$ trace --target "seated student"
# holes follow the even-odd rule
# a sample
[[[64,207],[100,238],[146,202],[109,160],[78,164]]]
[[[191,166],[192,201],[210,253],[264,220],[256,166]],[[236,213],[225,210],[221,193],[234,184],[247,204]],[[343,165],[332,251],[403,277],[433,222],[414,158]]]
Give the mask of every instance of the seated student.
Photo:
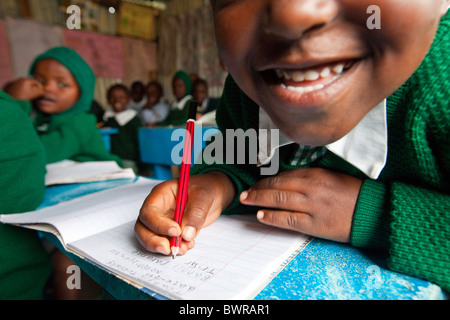
[[[51,163],[67,159],[78,161],[91,161],[112,160],[122,165],[121,159],[117,156],[111,154],[107,151],[97,126],[95,116],[89,113],[94,96],[95,78],[93,71],[85,61],[72,49],[65,47],[55,47],[40,55],[35,59],[30,68],[30,73],[43,87],[43,94],[33,101],[35,116],[35,126],[46,153],[46,162]],[[54,291],[51,296],[56,299],[79,299],[81,295],[81,290],[68,290],[66,283],[68,275],[67,266],[75,264],[57,249],[52,254],[52,263],[53,269],[51,286]]]
[[[89,113],[93,99],[95,83],[94,73],[87,63],[74,50],[64,47],[57,47],[49,50],[36,58],[32,64],[30,74],[44,86],[44,94],[33,101],[36,113],[35,126],[46,150],[47,164],[67,159],[77,161],[114,160],[120,164],[122,159],[107,152],[100,133],[96,125],[96,117]]]
[[[163,95],[163,91],[162,87],[160,83],[156,81],[151,81],[146,87],[147,103],[144,105],[139,114],[143,122],[147,127],[151,127],[156,125],[160,122],[165,120],[168,116],[170,107],[162,100]]]
[[[381,13],[381,30],[366,27],[368,1],[278,1],[245,0],[241,1],[211,0],[219,52],[231,75],[227,80],[217,113],[218,126],[225,135],[225,129],[259,130],[276,128],[285,138],[272,141],[273,149],[267,148],[267,142],[261,145],[260,164],[269,162],[269,166],[259,167],[255,164],[223,164],[201,165],[191,171],[187,202],[181,229],[171,216],[175,203],[176,180],[164,182],[152,191],[144,203],[136,227],[138,238],[147,249],[167,255],[171,253],[168,237],[182,235],[181,255],[194,247],[194,240],[202,228],[214,222],[221,214],[246,211],[254,213],[262,223],[360,247],[377,248],[386,254],[389,269],[434,282],[446,291],[450,291],[450,106],[447,99],[450,95],[449,66],[445,62],[450,53],[450,17],[447,0],[429,1],[416,0],[410,1],[386,0],[378,3]]]
[[[121,157],[123,163],[123,167],[128,168],[132,168],[137,175],[139,171],[140,156],[139,152],[138,131],[142,124],[137,112],[132,109],[125,109],[130,100],[130,98],[127,87],[121,84],[117,84],[110,87],[107,93],[107,100],[111,108],[104,113],[104,125],[107,127],[118,128],[118,133],[111,136],[111,153],[112,153]]]
[[[198,102],[199,106],[197,110],[197,120],[205,114],[216,110],[219,100],[214,98],[209,97],[207,80],[202,79],[197,79],[193,84],[193,88],[192,93],[193,99]]]
[[[172,125],[176,126],[185,124],[188,116],[189,104],[192,99],[192,86],[190,78],[188,74],[181,70],[176,72],[172,80],[172,87],[175,98],[175,100],[170,106],[170,111],[168,117],[164,121],[160,122],[161,127],[162,126]]]
[[[27,110],[23,110],[20,103],[4,92],[0,90],[0,191],[0,214],[8,214],[26,212],[36,209],[43,199],[45,187],[45,150],[35,131]],[[50,258],[43,248],[36,232],[26,229],[0,223],[0,300],[18,299],[19,300],[42,299],[45,285],[50,275],[51,269]],[[43,89],[40,83],[32,79],[20,79],[21,85],[27,89],[17,98],[25,100],[31,100],[42,94]]]
[[[130,92],[131,97],[130,102],[127,107],[139,112],[142,108],[147,102],[147,100],[145,92],[145,88],[144,84],[140,81],[136,81],[132,83],[131,88],[131,94]]]

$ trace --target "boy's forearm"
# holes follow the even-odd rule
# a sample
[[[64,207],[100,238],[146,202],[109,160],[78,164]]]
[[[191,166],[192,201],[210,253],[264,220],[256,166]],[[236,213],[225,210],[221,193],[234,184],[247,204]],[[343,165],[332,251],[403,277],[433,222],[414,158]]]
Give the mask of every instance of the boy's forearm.
[[[450,231],[450,195],[439,192],[402,183],[393,183],[389,185],[375,181],[364,182],[356,209],[352,229],[352,244],[356,246],[384,248],[389,253],[388,262],[389,269],[425,279],[434,282],[448,291],[450,287],[450,242],[448,235]]]

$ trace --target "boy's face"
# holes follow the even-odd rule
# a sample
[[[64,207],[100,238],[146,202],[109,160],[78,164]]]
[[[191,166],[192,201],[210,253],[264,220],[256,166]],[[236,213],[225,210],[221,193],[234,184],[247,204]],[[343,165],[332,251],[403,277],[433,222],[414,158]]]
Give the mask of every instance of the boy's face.
[[[186,88],[185,84],[183,80],[179,78],[175,78],[173,82],[173,92],[177,100],[181,100],[186,94]]]
[[[154,105],[160,101],[161,97],[161,93],[159,89],[156,85],[148,85],[146,89],[147,98],[147,102],[151,105]]]
[[[385,0],[376,2],[380,10],[380,29],[369,29],[367,25],[373,15],[368,9],[374,2],[370,0],[211,0],[215,22],[216,36],[220,54],[233,78],[244,92],[264,109],[285,135],[300,144],[313,145],[326,145],[339,139],[349,132],[371,109],[399,88],[412,74],[424,58],[433,40],[441,17],[447,9],[448,0]]]
[[[63,112],[71,108],[79,99],[81,91],[75,78],[71,72],[63,65],[57,61],[52,59],[46,59],[40,61],[35,65],[33,77],[43,84],[45,93],[42,97],[38,98],[35,102],[36,106],[43,112],[49,114],[54,114]]]
[[[192,93],[194,100],[201,104],[207,97],[208,95],[208,91],[205,85],[203,84],[197,84],[193,89],[193,93]]]
[[[108,101],[109,103],[113,108],[115,112],[121,112],[125,110],[126,109],[126,105],[130,102],[130,97],[128,93],[124,90],[120,88],[115,88],[117,89],[112,90]]]

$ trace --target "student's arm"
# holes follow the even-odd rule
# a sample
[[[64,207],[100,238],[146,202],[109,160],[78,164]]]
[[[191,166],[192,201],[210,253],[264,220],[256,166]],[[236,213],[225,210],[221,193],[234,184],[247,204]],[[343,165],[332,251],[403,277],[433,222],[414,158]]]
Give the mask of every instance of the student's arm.
[[[0,172],[1,170],[0,187],[1,191],[0,212],[5,213],[12,213],[23,212],[36,209],[43,197],[45,188],[44,180],[45,174],[45,156],[44,149],[33,127],[31,120],[20,108],[17,103],[11,97],[0,91],[0,139],[2,148],[0,154]]]
[[[449,142],[450,134],[450,114],[447,106],[438,107],[434,106],[428,111],[429,117],[429,145],[434,147],[432,153],[436,161],[431,167],[439,168],[440,174],[435,176],[434,180],[443,186],[440,190],[406,183],[396,182],[389,184],[368,180],[363,183],[354,217],[352,232],[352,244],[365,247],[381,247],[389,250],[388,266],[393,270],[429,280],[443,287],[446,291],[450,291],[450,193],[450,146]]]
[[[47,163],[51,163],[60,161],[70,159],[81,151],[79,139],[76,128],[72,122],[66,121],[67,122],[62,122],[57,125],[53,124],[51,130],[47,132],[39,134],[40,139],[43,144],[44,145],[47,157]]]

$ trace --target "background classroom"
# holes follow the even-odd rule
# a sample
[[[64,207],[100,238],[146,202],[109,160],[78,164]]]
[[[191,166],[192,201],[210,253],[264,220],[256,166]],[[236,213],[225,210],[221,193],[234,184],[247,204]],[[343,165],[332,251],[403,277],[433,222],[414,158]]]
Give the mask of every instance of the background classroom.
[[[27,68],[35,56],[53,46],[65,45],[77,51],[92,67],[97,78],[95,97],[102,107],[107,108],[106,91],[111,85],[120,82],[129,87],[133,81],[139,80],[145,83],[157,79],[164,86],[164,97],[169,101],[173,100],[171,85],[172,76],[179,68],[208,80],[210,96],[215,97],[220,96],[226,74],[220,62],[215,45],[212,17],[208,0],[162,0],[158,1],[136,0],[1,0],[0,5],[0,80],[0,87],[12,79],[27,76]],[[81,13],[81,30],[70,30],[66,23],[70,15],[65,12],[70,5],[79,6]]]

